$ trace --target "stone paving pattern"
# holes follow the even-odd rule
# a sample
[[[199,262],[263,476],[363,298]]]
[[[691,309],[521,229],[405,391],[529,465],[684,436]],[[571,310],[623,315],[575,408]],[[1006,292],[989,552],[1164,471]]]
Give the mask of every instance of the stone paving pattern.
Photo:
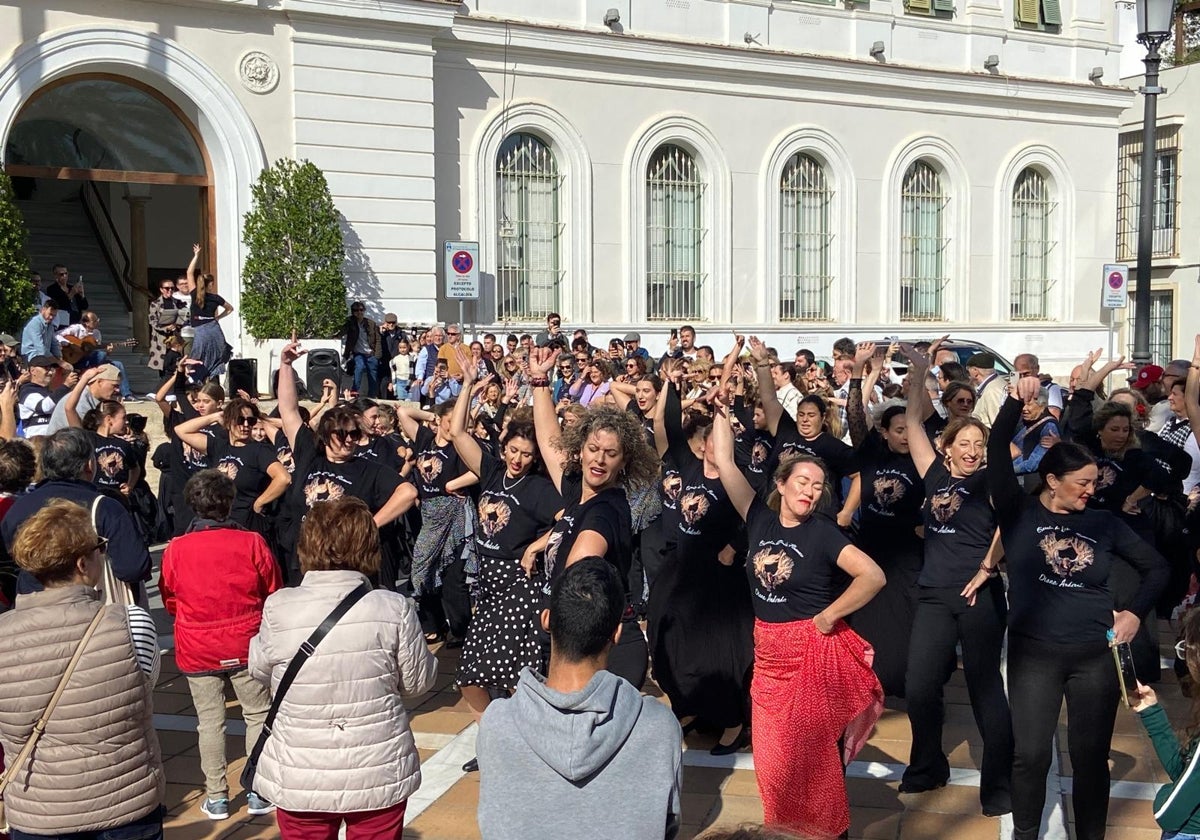
[[[877,840],[912,840],[916,838],[952,838],[956,840],[991,840],[1001,836],[1000,821],[980,816],[977,787],[953,784],[928,794],[900,795],[897,781],[852,778],[847,781],[852,810],[850,837]],[[167,777],[167,836],[172,840],[272,840],[279,836],[273,816],[248,817],[237,779],[244,761],[244,738],[228,736],[231,818],[222,822],[209,821],[197,808],[204,789],[194,733],[160,731]],[[684,768],[682,840],[689,840],[711,826],[761,822],[762,810],[753,771],[689,766]],[[424,840],[470,840],[479,836],[476,820],[478,773],[464,776],[407,827],[403,837]],[[458,651],[437,650],[440,672],[434,691],[408,701],[414,732],[455,735],[474,722],[468,708],[452,684]],[[1110,759],[1114,780],[1162,784],[1167,780],[1136,717],[1122,707],[1118,714]],[[978,769],[981,749],[960,671],[948,686],[945,741],[953,768]],[[856,760],[906,764],[911,734],[905,713],[890,708],[880,721],[866,749]],[[1113,797],[1110,805],[1108,840],[1159,840],[1161,835],[1152,818],[1151,801]],[[162,674],[155,695],[156,713],[194,716],[186,681],[178,675],[173,656],[164,653]],[[1182,697],[1173,673],[1166,669],[1158,693],[1176,727],[1185,723],[1189,701]],[[715,742],[713,736],[694,733],[688,737],[688,747],[706,750]],[[1059,733],[1061,773],[1070,774],[1064,724]],[[1166,654],[1175,640],[1165,622],[1161,624],[1162,649]],[[229,718],[238,717],[237,702],[229,695]],[[434,755],[435,750],[421,750],[422,763]],[[1070,822],[1070,795],[1065,812]]]

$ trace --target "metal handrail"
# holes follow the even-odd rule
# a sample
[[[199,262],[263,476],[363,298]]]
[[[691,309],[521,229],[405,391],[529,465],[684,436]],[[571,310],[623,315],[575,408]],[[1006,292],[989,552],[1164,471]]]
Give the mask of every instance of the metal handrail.
[[[132,282],[130,259],[110,214],[94,182],[87,180],[80,189],[81,203],[93,232],[101,246],[107,264],[112,275],[117,281],[116,286],[127,307],[132,309],[132,292],[139,292],[148,297],[148,290],[136,288]]]

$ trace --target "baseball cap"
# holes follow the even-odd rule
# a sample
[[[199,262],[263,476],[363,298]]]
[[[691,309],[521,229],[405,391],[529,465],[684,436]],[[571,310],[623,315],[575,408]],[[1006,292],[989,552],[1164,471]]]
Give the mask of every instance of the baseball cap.
[[[1164,370],[1161,366],[1150,364],[1152,365],[1146,365],[1139,369],[1136,376],[1131,384],[1133,388],[1143,389],[1161,380],[1163,376]]]
[[[104,381],[120,381],[120,372],[113,364],[105,364],[99,368],[100,372],[96,377],[97,380]]]
[[[994,369],[996,366],[996,360],[993,354],[986,352],[978,352],[971,355],[967,360],[967,367],[973,367],[981,369]]]
[[[43,354],[32,358],[29,362],[29,367],[49,368],[53,368],[58,366],[61,361],[52,356]]]
[[[629,332],[624,336],[624,340],[626,343],[631,342],[640,342],[641,340],[640,334],[636,332]]]
[[[0,333],[0,343],[1,343],[7,346],[14,346],[19,344],[19,340],[7,333]]]

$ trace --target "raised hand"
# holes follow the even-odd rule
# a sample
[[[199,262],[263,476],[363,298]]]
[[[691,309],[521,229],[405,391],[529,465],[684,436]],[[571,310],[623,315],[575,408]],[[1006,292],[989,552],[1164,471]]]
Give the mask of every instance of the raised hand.
[[[768,353],[766,345],[756,336],[751,335],[748,340],[749,342],[750,354],[757,364],[768,360]]]
[[[875,342],[861,342],[856,345],[853,363],[853,374],[860,377],[867,363],[875,356],[876,346]]]
[[[474,381],[478,378],[478,369],[470,354],[469,345],[463,345],[461,344],[454,347],[453,351],[457,362],[462,372],[462,386],[469,388]]]
[[[308,351],[302,348],[297,338],[297,332],[293,329],[291,340],[288,344],[284,346],[280,352],[280,364],[290,366],[303,355]],[[190,362],[194,360],[186,360]]]
[[[1015,397],[1025,403],[1030,402],[1037,399],[1041,389],[1041,385],[1037,378],[1033,377],[1023,377],[1016,380],[1015,385]]]
[[[531,351],[528,365],[530,373],[534,378],[547,377],[550,370],[554,367],[558,353],[557,349],[550,347],[540,348],[534,347]]]

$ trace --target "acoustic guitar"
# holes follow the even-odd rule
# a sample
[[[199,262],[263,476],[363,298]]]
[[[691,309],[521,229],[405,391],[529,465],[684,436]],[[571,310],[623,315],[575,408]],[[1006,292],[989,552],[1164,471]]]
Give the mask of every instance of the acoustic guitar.
[[[110,353],[115,347],[136,347],[138,343],[137,339],[132,338],[121,341],[107,343],[102,346],[93,338],[82,338],[68,335],[60,337],[62,359],[69,364],[74,365],[91,353],[101,349]]]

